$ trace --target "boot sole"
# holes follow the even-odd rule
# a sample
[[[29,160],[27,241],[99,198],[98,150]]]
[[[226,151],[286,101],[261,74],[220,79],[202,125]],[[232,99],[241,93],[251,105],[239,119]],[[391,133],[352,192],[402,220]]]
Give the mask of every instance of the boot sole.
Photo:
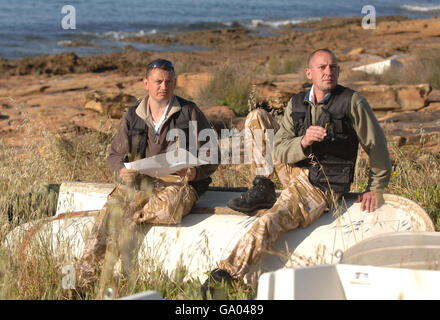
[[[231,206],[228,202],[227,205],[230,209],[244,213],[248,213],[261,209],[268,209],[272,208],[273,204],[271,205],[267,205],[263,204],[255,206],[251,208],[244,208],[233,206]]]

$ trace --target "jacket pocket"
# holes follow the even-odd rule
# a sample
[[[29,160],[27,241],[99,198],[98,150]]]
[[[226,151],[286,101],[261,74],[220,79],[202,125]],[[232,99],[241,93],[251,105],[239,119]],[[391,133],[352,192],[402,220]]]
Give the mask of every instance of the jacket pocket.
[[[304,122],[306,114],[305,112],[292,112],[291,117],[292,115],[294,129],[295,135],[298,136],[305,134],[305,127]]]
[[[350,181],[352,174],[352,165],[343,163],[328,163],[322,166],[316,165],[310,168],[309,173],[309,178],[311,183],[320,187],[323,189],[328,190],[330,186],[335,192],[339,193],[343,193],[348,192],[350,187],[351,181]]]
[[[332,117],[332,121],[334,124],[334,129],[336,134],[343,134],[344,132],[344,128],[343,123],[345,116],[345,114],[332,114],[331,117]]]

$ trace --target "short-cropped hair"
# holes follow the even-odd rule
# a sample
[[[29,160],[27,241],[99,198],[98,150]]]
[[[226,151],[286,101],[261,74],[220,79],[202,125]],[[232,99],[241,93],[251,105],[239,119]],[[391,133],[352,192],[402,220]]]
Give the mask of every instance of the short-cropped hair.
[[[330,50],[326,48],[322,48],[314,51],[309,55],[307,62],[307,67],[310,68],[310,64],[315,54],[319,52],[325,52],[329,53],[333,57],[337,64],[337,59],[334,53]]]

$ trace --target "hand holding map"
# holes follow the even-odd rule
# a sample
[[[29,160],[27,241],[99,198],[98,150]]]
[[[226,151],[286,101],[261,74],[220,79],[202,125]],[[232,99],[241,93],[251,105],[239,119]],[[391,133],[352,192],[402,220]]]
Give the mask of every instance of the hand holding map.
[[[180,148],[177,150],[171,151],[166,153],[160,154],[147,158],[127,163],[124,163],[125,167],[129,169],[135,169],[139,171],[139,173],[148,175],[152,177],[160,177],[174,173],[182,169],[208,164],[208,162],[199,159],[185,149]]]

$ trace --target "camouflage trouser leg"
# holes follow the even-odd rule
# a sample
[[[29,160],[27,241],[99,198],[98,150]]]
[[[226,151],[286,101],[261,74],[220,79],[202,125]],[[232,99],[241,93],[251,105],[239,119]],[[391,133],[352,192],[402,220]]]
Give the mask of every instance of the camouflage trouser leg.
[[[246,143],[245,147],[252,156],[251,160],[252,160],[251,164],[253,171],[258,174],[257,169],[262,173],[258,175],[262,175],[270,179],[276,174],[285,188],[290,184],[290,180],[294,166],[279,162],[274,155],[272,163],[265,161],[262,155],[265,155],[267,150],[273,150],[273,147],[266,147],[266,141],[255,134],[255,132],[259,131],[264,133],[273,128],[274,134],[279,130],[279,125],[270,113],[260,108],[251,111],[248,115],[245,122],[245,128],[249,130],[250,138],[252,139],[246,139]],[[263,152],[251,153],[253,147],[259,148]]]
[[[136,190],[120,184],[109,197],[107,202],[98,215],[91,232],[87,238],[83,255],[77,267],[81,277],[86,278],[90,278],[94,276],[96,272],[96,268],[102,263],[107,247],[108,242],[111,238],[111,234],[118,234],[117,240],[120,250],[125,248],[125,250],[136,248],[140,234],[140,224],[146,223],[165,224],[175,224],[180,223],[182,217],[191,211],[198,198],[197,194],[194,188],[188,184],[168,183],[155,179],[152,193]],[[124,228],[120,226],[113,226],[118,231],[112,230],[112,216],[119,214],[122,213],[122,224]],[[120,242],[122,234],[128,235],[132,235],[129,244],[127,240]],[[123,257],[125,252],[120,252]]]
[[[272,208],[265,211],[254,224],[251,228],[238,242],[228,257],[219,263],[219,268],[227,270],[234,278],[242,278],[248,272],[250,265],[258,263],[263,253],[269,250],[282,233],[300,227],[306,227],[322,215],[329,207],[331,203],[331,197],[330,193],[324,192],[310,183],[308,177],[308,170],[281,163],[275,159],[274,164],[276,173],[283,184],[284,188],[281,194]],[[267,129],[264,125],[272,123],[271,117],[265,110],[257,109],[250,113],[250,117],[253,123],[253,128],[258,128]]]
[[[189,213],[199,198],[196,191],[190,184],[176,183],[170,183],[159,180],[155,180],[151,199],[147,202],[143,208],[135,213],[133,219],[137,223],[149,223],[170,225],[180,223],[183,216]]]
[[[274,135],[279,129],[279,125],[272,116],[272,115],[262,109],[255,109],[250,112],[246,118],[245,125],[246,134],[247,134],[245,141],[245,148],[250,157],[252,170],[256,175],[261,175],[270,178],[272,178],[274,174],[274,163],[276,167],[277,161],[272,159],[273,141],[266,141],[266,138]],[[273,130],[273,135],[269,135],[269,130]],[[269,147],[267,142],[272,143]],[[265,156],[270,152],[270,156]]]
[[[269,250],[282,233],[300,227],[304,228],[321,216],[329,207],[331,203],[331,195],[322,191],[318,188],[311,185],[308,179],[308,169],[292,168],[290,178],[291,184],[283,190],[273,207],[265,211],[254,224],[251,228],[238,242],[228,257],[219,263],[219,268],[227,270],[234,278],[241,278],[248,272],[250,265],[258,263],[263,253]]]
[[[132,213],[145,205],[149,198],[149,193],[142,191],[138,191],[124,185],[118,185],[113,192],[109,195],[106,203],[95,219],[95,222],[85,242],[85,246],[83,254],[77,266],[80,280],[86,281],[95,276],[96,269],[101,267],[106,251],[108,242],[112,240],[111,236],[117,233],[115,229],[121,227],[114,225],[116,220],[121,220],[124,227],[124,233],[131,234],[134,240],[136,239],[139,227],[132,221],[130,212]]]

